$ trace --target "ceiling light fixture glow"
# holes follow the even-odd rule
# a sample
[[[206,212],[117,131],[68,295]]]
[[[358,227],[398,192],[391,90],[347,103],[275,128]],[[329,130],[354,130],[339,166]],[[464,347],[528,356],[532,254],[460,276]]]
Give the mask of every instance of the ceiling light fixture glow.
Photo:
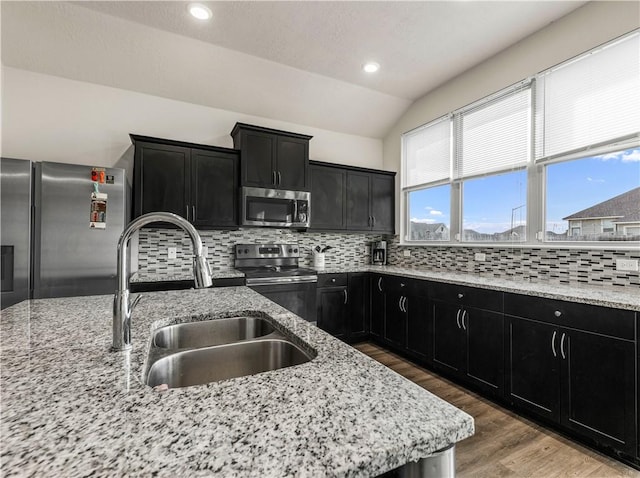
[[[369,73],[373,73],[377,72],[380,68],[379,64],[375,62],[367,62],[362,67],[365,72]]]
[[[212,14],[211,10],[207,7],[201,4],[193,3],[188,6],[189,13],[194,17],[200,20],[207,20],[211,18]]]

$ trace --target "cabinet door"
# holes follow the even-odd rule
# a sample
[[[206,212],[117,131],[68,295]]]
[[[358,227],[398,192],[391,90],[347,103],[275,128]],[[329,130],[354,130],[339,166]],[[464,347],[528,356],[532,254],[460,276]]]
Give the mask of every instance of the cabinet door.
[[[191,175],[192,179],[191,192],[191,221],[194,225],[203,227],[222,226],[237,226],[238,222],[237,204],[238,198],[237,190],[238,180],[238,155],[203,150],[191,149]]]
[[[275,167],[274,160],[276,152],[276,136],[266,133],[251,131],[242,131],[241,148],[242,178],[242,186],[250,186],[270,188],[275,187],[276,183]]]
[[[559,353],[562,359],[562,424],[603,444],[625,452],[632,456],[635,452],[635,425],[636,421],[635,400],[635,366],[633,341],[618,339],[574,330],[560,329],[562,333]]]
[[[370,211],[370,175],[367,173],[359,173],[347,171],[347,190],[346,194],[347,202],[346,215],[347,213],[347,228],[351,230],[369,230],[371,226]]]
[[[311,211],[311,228],[316,229],[341,230],[345,229],[346,225],[346,171],[342,169],[314,165],[310,167]]]
[[[461,372],[464,366],[464,331],[461,324],[462,309],[458,305],[439,301],[432,301],[432,308],[433,332],[433,358],[434,366],[450,371],[457,372]]]
[[[386,175],[371,174],[371,206],[372,226],[373,231],[393,233],[395,225],[394,216],[395,208],[394,204],[395,194],[395,177]]]
[[[368,316],[369,318],[369,276],[365,273],[350,273],[348,279],[348,316],[349,330],[349,341],[365,340],[368,333],[369,325]]]
[[[559,422],[560,418],[560,376],[559,369],[560,343],[561,335],[556,327],[546,324],[514,317],[508,317],[509,333],[508,390],[508,398],[514,404],[526,409],[535,414],[554,421]]]
[[[317,302],[318,312],[317,321],[318,327],[336,337],[344,340],[347,336],[348,327],[347,320],[347,304],[348,298],[347,287],[328,287],[326,288],[321,288],[317,290]]]
[[[384,282],[384,277],[380,275],[371,275],[370,292],[370,331],[372,335],[380,338],[384,337],[385,305]]]
[[[406,345],[407,321],[407,315],[404,308],[406,296],[400,293],[385,293],[385,331],[384,338],[389,342],[403,349]]]
[[[177,146],[140,142],[136,142],[135,153],[134,178],[134,217],[150,212],[172,212],[188,219],[187,208],[189,204],[190,188],[189,162],[191,149]]]
[[[306,182],[307,178],[308,150],[308,140],[299,139],[287,137],[277,137],[277,143],[275,167],[276,173],[276,186],[281,189],[298,190],[306,190],[307,186]]]
[[[412,295],[407,297],[405,304],[405,308],[407,312],[407,350],[424,359],[429,359],[428,355],[430,342],[428,334],[430,316],[428,302],[426,297]]]
[[[465,308],[461,320],[463,329],[466,329],[467,338],[466,359],[466,369],[467,379],[490,394],[501,396],[504,390],[504,316],[500,313],[471,308]]]

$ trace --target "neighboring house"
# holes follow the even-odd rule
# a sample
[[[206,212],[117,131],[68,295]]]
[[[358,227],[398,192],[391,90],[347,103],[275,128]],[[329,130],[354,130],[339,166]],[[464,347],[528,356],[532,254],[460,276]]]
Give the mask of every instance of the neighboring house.
[[[410,232],[411,240],[449,240],[449,228],[443,223],[431,223],[411,222]]]
[[[635,236],[640,235],[640,187],[638,187],[612,198],[566,217],[562,219],[568,221],[568,234],[569,238],[580,236]]]

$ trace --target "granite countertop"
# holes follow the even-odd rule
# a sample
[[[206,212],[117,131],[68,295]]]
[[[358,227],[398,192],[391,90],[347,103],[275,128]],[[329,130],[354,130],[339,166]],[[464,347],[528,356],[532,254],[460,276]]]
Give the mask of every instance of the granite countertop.
[[[143,271],[138,271],[131,275],[130,280],[131,283],[153,282],[170,281],[193,281],[193,271],[179,271],[175,271],[160,273],[150,273]],[[212,268],[211,272],[212,280],[230,278],[240,278],[245,276],[245,274],[233,268]]]
[[[547,298],[629,310],[640,311],[640,294],[637,288],[627,288],[581,284],[564,285],[542,280],[533,281],[499,278],[486,274],[461,273],[393,266],[339,266],[316,270],[320,273],[371,272],[455,284]]]
[[[463,273],[394,266],[354,265],[344,265],[342,266],[329,266],[316,270],[319,274],[328,273],[369,272],[388,274],[411,278],[430,280],[448,283],[489,289],[553,299],[570,301],[615,308],[640,311],[640,294],[637,288],[627,288],[608,286],[598,286],[586,284],[560,284],[542,279],[529,280],[493,277],[490,273]],[[192,280],[192,275],[188,273],[179,273],[171,275],[166,275],[137,273],[131,280],[141,282],[149,282],[175,280]],[[214,279],[238,277],[243,277],[244,274],[232,268],[227,269],[218,269],[214,271]]]
[[[2,476],[211,476],[374,476],[434,452],[473,434],[473,418],[244,286],[208,289],[146,293],[134,312],[132,322],[132,352],[110,352],[112,296],[94,296],[25,301],[2,311],[0,326],[1,403],[0,418]],[[239,315],[264,316],[300,344],[318,354],[312,361],[294,367],[204,385],[158,392],[143,384],[143,369],[152,330],[171,323]]]

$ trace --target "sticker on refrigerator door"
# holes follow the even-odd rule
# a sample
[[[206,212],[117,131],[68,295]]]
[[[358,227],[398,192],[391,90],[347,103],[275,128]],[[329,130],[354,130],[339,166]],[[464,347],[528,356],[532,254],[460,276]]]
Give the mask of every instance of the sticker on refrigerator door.
[[[96,229],[106,229],[107,195],[106,193],[94,192],[91,195],[90,227]]]

